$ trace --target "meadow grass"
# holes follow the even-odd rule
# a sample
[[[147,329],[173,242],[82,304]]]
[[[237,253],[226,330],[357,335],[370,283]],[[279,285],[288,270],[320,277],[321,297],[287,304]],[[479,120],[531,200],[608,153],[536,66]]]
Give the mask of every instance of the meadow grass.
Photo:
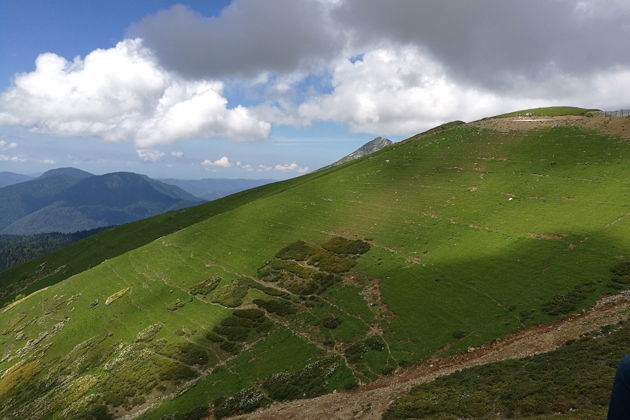
[[[105,336],[93,361],[71,377],[94,375],[99,379],[77,399],[104,392],[104,384],[117,374],[108,364],[141,355],[135,371],[151,370],[167,349],[170,362],[154,368],[165,372],[163,383],[133,377],[125,379],[127,389],[137,380],[140,393],[122,393],[123,408],[140,409],[157,396],[175,389],[188,390],[173,400],[167,400],[144,417],[156,419],[171,414],[194,416],[218,398],[229,398],[246,389],[262,393],[269,400],[260,382],[279,372],[295,373],[328,355],[355,355],[349,364],[340,363],[340,379],[327,384],[326,392],[369,380],[400,365],[418,363],[446,345],[452,353],[485,343],[518,329],[569,314],[549,312],[549,303],[589,282],[593,285],[575,297],[574,312],[591,304],[610,290],[610,268],[630,255],[629,189],[630,146],[622,141],[575,128],[551,128],[519,133],[499,133],[467,126],[457,126],[419,140],[394,145],[359,160],[282,183],[274,184],[142,223],[104,232],[87,239],[111,243],[100,248],[108,259],[80,254],[72,275],[0,315],[0,371],[6,371],[21,361],[37,360],[26,380],[33,385],[47,383],[41,379],[76,362],[77,345]],[[331,247],[369,242],[369,252],[344,258],[356,259],[356,265],[322,290],[307,292],[258,278],[258,270],[298,240],[315,249],[338,237]],[[272,324],[271,330],[231,335],[207,336],[239,307],[262,308]],[[30,401],[0,395],[1,415],[15,419],[20,409],[40,409],[40,418],[59,414],[58,408],[44,409],[46,398]],[[295,254],[283,254],[288,264],[275,266],[305,276],[337,266],[313,260],[294,262]],[[115,238],[123,239],[134,232],[142,237],[133,248],[110,247]],[[162,326],[149,342],[135,342],[142,332],[158,322]],[[190,365],[182,354],[206,354],[207,366]],[[221,280],[204,294],[190,292],[215,277]],[[173,223],[156,234],[152,223],[173,216]],[[62,279],[60,274],[32,284],[41,286]],[[372,338],[383,340],[383,349],[364,344]],[[106,298],[128,288],[126,293],[106,306]],[[331,316],[340,321],[333,329],[323,325]],[[3,379],[0,383],[7,390],[19,385]],[[185,343],[193,344],[195,351],[180,351]],[[122,416],[123,410],[108,404],[111,412]],[[276,311],[276,305],[293,311]],[[63,254],[54,254],[59,264]]]

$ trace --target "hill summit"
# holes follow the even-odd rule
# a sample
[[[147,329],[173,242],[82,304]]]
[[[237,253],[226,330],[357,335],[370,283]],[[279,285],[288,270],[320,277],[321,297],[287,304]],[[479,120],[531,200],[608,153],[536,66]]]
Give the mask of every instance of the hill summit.
[[[353,152],[347,155],[335,162],[328,166],[337,166],[362,157],[366,156],[382,149],[394,143],[390,140],[379,136],[368,142]]]

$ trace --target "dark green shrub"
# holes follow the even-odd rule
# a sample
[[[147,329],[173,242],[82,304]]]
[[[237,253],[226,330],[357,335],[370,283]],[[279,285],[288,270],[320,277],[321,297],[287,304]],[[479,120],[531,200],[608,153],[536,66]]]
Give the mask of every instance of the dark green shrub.
[[[254,411],[268,401],[260,391],[254,388],[249,388],[240,391],[230,398],[219,398],[214,401],[214,416],[219,419],[225,417]]]
[[[285,301],[277,300],[272,300],[254,299],[253,303],[271,313],[276,314],[280,316],[285,316],[295,314],[297,310],[294,305],[289,302]]]
[[[226,341],[222,343],[221,342],[220,348],[225,351],[231,354],[237,354],[239,353],[241,349],[241,345],[237,343]]]
[[[262,387],[273,400],[280,401],[292,400],[302,398],[309,398],[324,394],[327,390],[327,379],[334,374],[339,365],[337,361],[332,358],[327,358],[308,365],[298,372],[292,373],[283,372],[271,376],[263,383]]]
[[[273,327],[273,323],[270,320],[266,319],[264,321],[259,324],[256,328],[256,331],[261,334],[269,331]]]
[[[467,336],[468,333],[464,331],[459,330],[452,332],[452,337],[456,339],[462,339]]]
[[[165,381],[183,381],[191,379],[197,376],[196,372],[187,366],[177,363],[173,363],[169,368],[160,373],[159,379]]]
[[[542,310],[550,315],[559,315],[568,314],[575,311],[581,303],[589,294],[595,290],[595,285],[591,282],[576,286],[570,293],[566,294],[555,295],[551,300],[542,305]]]
[[[291,260],[303,261],[307,260],[313,251],[313,247],[310,246],[303,241],[299,240],[289,245],[281,250],[276,254],[276,258],[286,260],[293,259]]]
[[[206,339],[213,342],[218,343],[225,341],[225,339],[221,336],[211,331],[210,331],[205,334]]]
[[[315,269],[308,267],[302,265],[298,263],[293,261],[287,260],[273,259],[270,264],[272,270],[277,271],[284,271],[295,274],[297,276],[304,279],[309,279],[314,277],[317,272]]]
[[[385,344],[380,337],[375,336],[371,336],[360,342],[354,344],[345,350],[344,354],[349,362],[355,364],[359,363],[363,360],[365,355],[369,350],[380,351],[385,350]]]
[[[219,277],[215,277],[199,283],[195,285],[190,289],[189,293],[193,295],[206,295],[216,288],[221,281],[223,279]]]
[[[212,303],[217,303],[224,306],[231,307],[239,307],[242,303],[242,298],[246,295],[248,291],[248,287],[244,285],[238,280],[230,285],[224,286],[218,289],[213,295]]]
[[[354,344],[345,350],[344,354],[349,363],[357,363],[363,360],[363,358],[368,349],[364,342],[360,342]]]
[[[227,317],[222,320],[220,324],[223,326],[233,326],[237,327],[250,328],[254,327],[258,321],[247,318],[239,317],[233,315]]]
[[[351,390],[357,388],[359,384],[358,383],[356,379],[351,379],[347,381],[346,381],[343,386],[345,390]]]
[[[336,329],[343,321],[343,320],[337,317],[333,316],[328,316],[321,321],[323,327],[330,329]]]
[[[369,349],[377,351],[381,351],[385,349],[385,344],[381,338],[377,336],[371,336],[364,340],[365,345],[369,348]]]
[[[188,342],[180,343],[168,343],[161,341],[155,343],[155,350],[157,353],[179,361],[187,365],[193,365],[204,366],[208,364],[208,354],[202,347]]]
[[[358,255],[366,253],[370,249],[370,245],[368,243],[361,240],[351,240],[341,237],[334,237],[327,241],[322,244],[323,248],[337,254],[353,254]]]
[[[630,261],[624,261],[626,262],[621,262],[610,268],[610,270],[613,275],[608,283],[608,287],[618,290],[627,289],[630,285]]]
[[[308,262],[312,265],[316,266],[321,270],[331,273],[343,273],[348,271],[357,264],[354,256],[343,256],[334,254],[323,249],[319,249],[316,253],[312,255]]]
[[[214,332],[225,337],[230,341],[236,341],[234,342],[242,341],[246,341],[248,337],[251,330],[250,328],[230,326],[218,325],[213,328]]]
[[[234,317],[235,316],[239,316],[237,317],[252,319],[256,319],[264,317],[264,312],[260,310],[256,309],[238,309],[233,312]]]

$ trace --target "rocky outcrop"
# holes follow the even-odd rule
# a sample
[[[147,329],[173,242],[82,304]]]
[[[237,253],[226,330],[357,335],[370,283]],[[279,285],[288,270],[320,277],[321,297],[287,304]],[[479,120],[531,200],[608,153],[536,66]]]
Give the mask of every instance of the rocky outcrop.
[[[376,137],[376,138],[372,140],[365,144],[355,151],[328,166],[328,167],[335,166],[342,164],[361,157],[366,156],[392,144],[393,143],[391,140],[380,137]]]

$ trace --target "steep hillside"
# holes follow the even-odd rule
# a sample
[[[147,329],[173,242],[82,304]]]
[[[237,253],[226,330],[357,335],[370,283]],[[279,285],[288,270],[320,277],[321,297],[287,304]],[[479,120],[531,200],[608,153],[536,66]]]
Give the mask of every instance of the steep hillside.
[[[62,232],[66,233],[126,223],[167,211],[187,207],[200,203],[199,199],[174,186],[168,185],[141,175],[123,172],[94,176],[86,172],[71,168],[65,168],[47,172],[37,179],[0,189],[0,228],[4,234],[31,234],[47,232]]]
[[[7,418],[56,416],[71,418],[141,415],[145,418],[198,418],[211,406],[217,416],[236,414],[276,401],[303,398],[352,387],[439,352],[444,356],[486,343],[524,327],[564,316],[591,304],[603,294],[627,285],[611,277],[610,269],[630,256],[629,188],[630,152],[629,142],[583,129],[577,119],[572,125],[500,131],[473,124],[457,126],[391,146],[369,156],[289,182],[240,194],[240,201],[225,201],[223,210],[198,214],[203,220],[110,259],[5,307],[0,314],[0,371],[0,414]],[[106,231],[83,241],[98,240]]]

